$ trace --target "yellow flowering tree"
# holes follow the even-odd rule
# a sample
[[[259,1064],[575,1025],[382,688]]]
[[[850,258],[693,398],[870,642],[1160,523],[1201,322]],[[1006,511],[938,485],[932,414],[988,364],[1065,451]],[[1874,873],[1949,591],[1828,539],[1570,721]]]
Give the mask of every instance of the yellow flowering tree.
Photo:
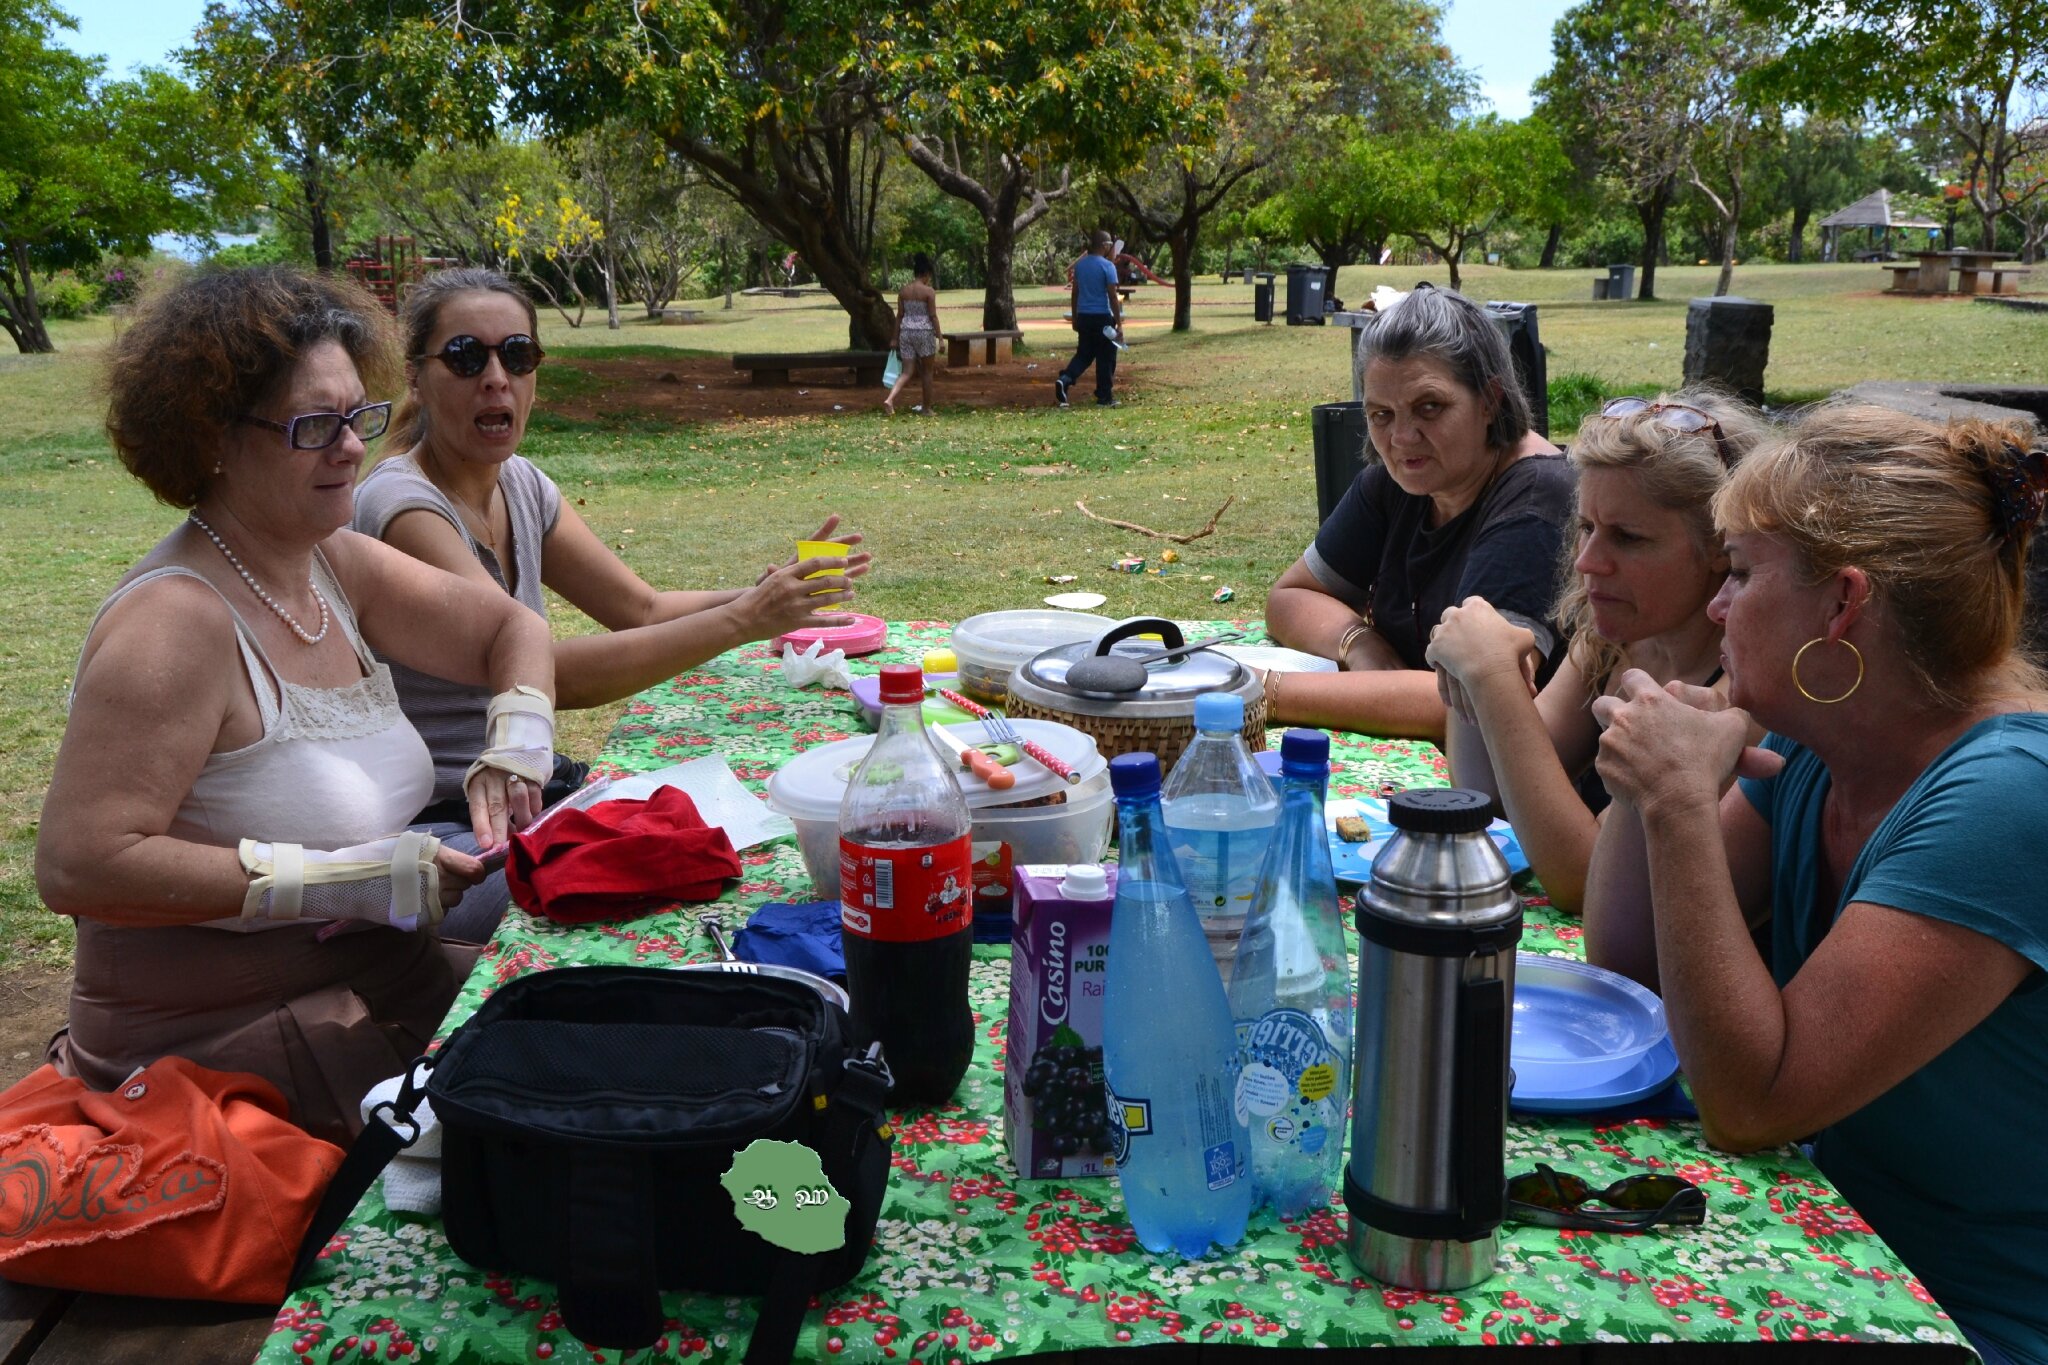
[[[550,195],[526,195],[507,185],[493,223],[493,243],[509,269],[525,280],[575,329],[581,326],[588,303],[581,277],[586,267],[592,267],[605,237],[605,225],[560,185]]]

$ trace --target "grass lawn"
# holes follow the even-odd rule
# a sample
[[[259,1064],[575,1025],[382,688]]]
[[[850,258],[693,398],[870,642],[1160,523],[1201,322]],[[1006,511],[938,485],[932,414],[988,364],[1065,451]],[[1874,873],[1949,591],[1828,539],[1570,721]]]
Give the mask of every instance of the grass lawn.
[[[676,426],[621,411],[581,424],[547,415],[549,395],[589,394],[596,382],[575,363],[626,346],[699,354],[843,347],[845,320],[828,298],[706,300],[701,324],[604,327],[601,311],[575,332],[543,316],[549,359],[527,448],[631,566],[659,587],[740,583],[834,509],[867,534],[879,560],[860,605],[889,619],[944,618],[1038,602],[1045,574],[1070,573],[1109,598],[1105,614],[1258,615],[1266,586],[1297,555],[1315,529],[1309,407],[1350,395],[1344,332],[1252,324],[1248,286],[1198,285],[1191,333],[1170,333],[1171,294],[1149,288],[1136,297],[1124,366],[1136,396],[1117,412],[1052,409],[1049,376],[1072,342],[1059,319],[1066,291],[1027,286],[1017,291],[1031,359],[1045,376],[1048,406],[1030,411],[966,411],[885,421],[877,410]],[[67,960],[70,924],[41,910],[31,874],[35,821],[61,730],[70,669],[94,608],[121,573],[176,521],[114,462],[98,426],[97,363],[111,323],[56,324],[57,357],[0,357],[0,722],[11,739],[0,758],[0,967]],[[1774,400],[1807,399],[1870,377],[2048,384],[2048,318],[1977,303],[1880,297],[1877,266],[1743,267],[1737,290],[1778,305],[1769,380]],[[1479,267],[1464,272],[1468,294],[1539,303],[1551,377],[1584,375],[1578,393],[1677,386],[1682,365],[1685,300],[1712,289],[1713,269],[1685,267],[1659,271],[1667,302],[1592,304],[1589,271],[1515,272]],[[1156,555],[1160,544],[1084,519],[1072,505],[1167,530],[1196,530],[1227,496],[1236,499],[1215,535],[1186,547],[1172,577],[1131,577],[1107,567],[1124,553]],[[600,744],[617,707],[564,716],[562,747],[586,755]],[[1414,268],[1344,269],[1336,292],[1356,304],[1378,283],[1413,285]],[[941,300],[948,327],[979,327],[979,293],[951,290]],[[1210,592],[1227,584],[1238,594],[1228,609],[1211,605]],[[578,632],[589,623],[563,608],[556,630]]]

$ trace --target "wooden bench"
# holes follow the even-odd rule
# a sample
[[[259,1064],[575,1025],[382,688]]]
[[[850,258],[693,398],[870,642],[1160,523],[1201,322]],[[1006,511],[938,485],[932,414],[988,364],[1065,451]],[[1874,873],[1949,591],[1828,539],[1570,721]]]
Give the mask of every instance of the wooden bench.
[[[1895,264],[1884,267],[1892,274],[1892,282],[1885,292],[1898,293],[1920,293],[1918,281],[1922,270],[1917,262],[1915,263],[1901,265]]]
[[[275,1309],[51,1290],[0,1281],[0,1363],[7,1365],[100,1365],[104,1362],[148,1361],[155,1365],[210,1365],[251,1360],[267,1338],[275,1316]]]
[[[948,368],[964,368],[977,364],[993,365],[1011,358],[1013,344],[1022,341],[1023,332],[1019,329],[947,333]]]
[[[792,370],[816,370],[847,369],[853,372],[858,384],[879,386],[889,355],[888,351],[833,351],[812,353],[773,353],[739,354],[733,357],[734,369],[749,372],[752,386],[787,386]]]
[[[1958,273],[1958,292],[1974,295],[1991,294],[2017,294],[2020,277],[2030,273],[2030,267],[2012,264],[1996,263],[1982,266],[1963,266]]]

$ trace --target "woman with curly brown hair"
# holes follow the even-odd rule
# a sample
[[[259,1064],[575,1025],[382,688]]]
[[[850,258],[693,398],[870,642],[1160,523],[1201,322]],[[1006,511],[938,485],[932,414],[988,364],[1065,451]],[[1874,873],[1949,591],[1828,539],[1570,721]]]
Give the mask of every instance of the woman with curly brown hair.
[[[552,762],[552,656],[545,624],[513,603],[349,531],[356,472],[390,410],[375,394],[393,374],[389,321],[364,290],[330,277],[272,268],[204,274],[150,301],[112,347],[108,432],[124,464],[162,501],[188,515],[123,578],[90,627],[75,671],[69,718],[38,828],[37,879],[45,904],[79,923],[69,1030],[54,1043],[51,1061],[97,1088],[112,1088],[137,1067],[174,1053],[218,1070],[256,1073],[281,1088],[301,1126],[335,1140],[354,1130],[359,1096],[418,1054],[451,1001],[467,960],[444,947],[432,927],[484,867],[407,826],[433,787],[432,762],[372,652],[494,689],[494,739],[467,776],[477,838],[490,845],[507,837],[513,792],[543,779]]]
[[[1987,1358],[2048,1362],[2048,1189],[2031,1157],[2048,1122],[2048,919],[2048,847],[2039,834],[2048,781],[2048,681],[2018,650],[2027,546],[2048,496],[2048,458],[2031,431],[1974,423],[1946,428],[1879,408],[1823,407],[1743,461],[1714,502],[1730,570],[1708,613],[1722,628],[1728,695],[1630,670],[1593,708],[1604,727],[1597,767],[1614,800],[1595,849],[1585,911],[1589,958],[1661,990],[1671,1033],[1712,1144],[1747,1151],[1813,1136],[1814,1161],[1926,1285]],[[1770,962],[1751,943],[1750,926],[1769,919]],[[1752,723],[1771,731],[1761,748],[1750,745]]]
[[[1732,467],[1763,433],[1763,424],[1746,405],[1704,390],[1669,397],[1612,399],[1582,425],[1568,454],[1576,475],[1577,535],[1555,617],[1568,645],[1564,662],[1539,693],[1527,669],[1534,637],[1478,596],[1448,608],[1432,630],[1426,652],[1448,712],[1446,748],[1455,785],[1491,792],[1504,810],[1554,906],[1577,913],[1605,796],[1592,769],[1599,733],[1589,706],[1633,667],[1661,682],[1681,680],[1714,687],[1720,679],[1720,629],[1704,612],[1727,568],[1710,506]]]

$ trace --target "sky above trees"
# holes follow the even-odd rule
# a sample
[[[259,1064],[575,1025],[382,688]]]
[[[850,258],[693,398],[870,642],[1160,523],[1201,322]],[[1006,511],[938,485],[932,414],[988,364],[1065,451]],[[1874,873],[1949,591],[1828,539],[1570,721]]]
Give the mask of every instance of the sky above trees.
[[[1530,112],[1530,86],[1550,65],[1550,30],[1571,0],[1450,0],[1444,35],[1461,62],[1478,73],[1482,90],[1503,117],[1518,118]],[[79,30],[65,38],[77,51],[107,58],[109,75],[123,75],[136,65],[165,62],[173,50],[188,43],[202,13],[204,0],[60,0],[60,6],[79,21]]]

